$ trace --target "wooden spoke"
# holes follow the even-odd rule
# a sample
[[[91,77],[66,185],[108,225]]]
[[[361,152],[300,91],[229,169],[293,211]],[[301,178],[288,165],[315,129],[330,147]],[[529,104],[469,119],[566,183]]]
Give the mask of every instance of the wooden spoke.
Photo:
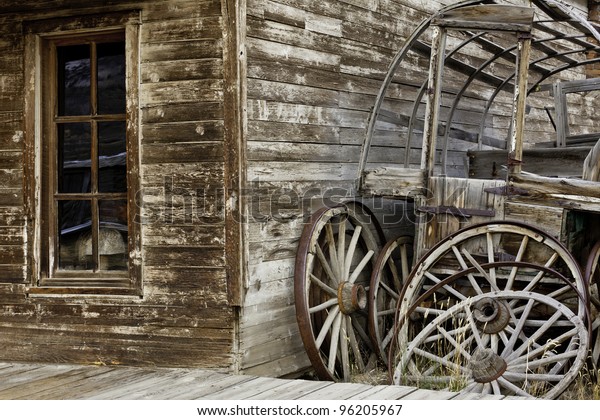
[[[467,270],[469,268],[464,259],[462,255],[456,246],[453,245],[451,248],[456,258],[460,265],[460,266],[463,270]],[[468,274],[467,277],[469,280],[471,286],[478,294],[482,294],[483,292],[481,288],[477,282],[473,274]]]
[[[331,268],[332,267],[335,278],[339,281],[343,281],[343,275],[340,269],[340,265],[337,253],[335,237],[333,231],[332,224],[329,223],[325,225],[326,233],[326,241],[328,245],[330,264]]]
[[[502,392],[499,384],[498,381],[495,380],[491,382],[491,383],[494,395],[502,395]]]
[[[413,336],[407,333],[408,341],[405,349],[395,360],[393,379],[397,385],[430,386],[438,390],[440,383],[452,384],[453,389],[458,389],[462,392],[476,392],[498,395],[532,396],[538,398],[555,398],[563,392],[577,375],[587,356],[588,331],[583,321],[564,304],[541,293],[503,290],[484,293],[456,303],[419,326]],[[499,276],[501,271],[499,262],[481,264],[486,270],[491,264]],[[511,304],[525,308],[517,314],[509,308]],[[410,320],[417,306],[413,305],[407,312],[406,318]],[[501,272],[511,273],[513,266],[521,267],[517,261]],[[539,325],[532,329],[529,320],[540,321]],[[437,288],[444,290],[441,283]],[[545,272],[550,273],[550,269],[546,267]]]
[[[359,275],[363,273],[363,270],[365,267],[369,262],[373,256],[375,251],[371,250],[370,249],[360,262],[348,280],[348,282],[352,284],[355,283]]]
[[[362,372],[366,371],[366,368],[360,348],[359,341],[356,336],[354,330],[352,326],[352,321],[350,317],[346,317],[347,326],[347,330],[349,334],[349,342],[354,356],[354,360],[357,362],[359,371]]]
[[[337,359],[338,351],[337,353],[338,348],[340,332],[343,315],[338,314],[334,321],[332,330],[331,335],[329,352],[328,363],[328,368],[332,373],[335,369],[335,364]]]
[[[358,225],[354,232],[348,249],[348,253],[345,264],[344,269],[344,275],[346,279],[350,277],[351,266],[354,256],[354,251],[355,253],[357,243],[361,233],[362,228]]]
[[[315,275],[311,273],[310,276],[310,281],[314,283],[320,288],[331,296],[336,296],[337,298],[337,291],[336,291],[331,287],[326,284],[315,276]]]
[[[508,343],[506,344],[504,352],[502,353],[502,357],[506,358],[512,353],[515,345],[519,337],[528,318],[530,312],[535,302],[533,299],[529,299],[526,305],[524,310],[521,314],[521,317],[516,324],[515,328],[511,335]]]
[[[494,241],[492,235],[490,231],[486,232],[487,247],[488,257],[488,262],[491,263],[495,262],[494,254],[495,250]],[[489,272],[489,276],[491,284],[496,285],[496,280],[495,269],[491,268]]]
[[[339,314],[339,307],[335,307],[328,315],[323,325],[322,326],[318,336],[317,336],[315,344],[317,349],[319,349],[323,343],[333,323]]]
[[[457,290],[449,286],[445,285],[444,284],[443,288],[450,293],[460,300],[464,300],[468,298]],[[437,284],[441,283],[441,280],[432,274],[430,273],[425,273],[425,276],[435,284]]]
[[[393,330],[400,288],[405,284],[410,272],[413,246],[413,239],[409,236],[400,236],[384,245],[377,259],[375,260],[370,282],[369,301],[369,332],[371,340],[380,359],[387,364],[388,360],[388,350],[394,339]]]
[[[316,246],[316,253],[318,257],[321,267],[325,272],[331,281],[333,285],[337,286],[340,282],[340,278],[333,270],[329,264],[329,262],[325,256],[321,248]],[[312,273],[309,274],[312,275]]]
[[[339,344],[341,359],[341,364],[343,373],[342,377],[345,382],[349,382],[351,379],[349,351],[348,349],[349,343],[348,330],[348,326],[351,330],[351,325],[348,325],[348,317],[342,317],[341,326],[339,337]]]
[[[321,304],[314,307],[309,308],[309,313],[315,313],[329,308],[335,305],[337,305],[338,300],[337,299],[331,299]]]
[[[466,248],[462,248],[461,251],[466,256],[469,261],[477,270],[483,277],[486,281],[492,288],[492,290],[496,291],[500,290],[497,285],[495,279],[495,273],[492,278],[491,272],[489,273],[485,271],[472,255],[468,252]]]
[[[310,361],[318,377],[323,380],[349,381],[353,373],[359,373],[366,368],[373,355],[373,348],[368,333],[368,312],[371,275],[374,257],[378,254],[380,247],[379,237],[375,233],[376,229],[364,226],[364,214],[358,214],[358,205],[323,208],[314,213],[304,227],[297,252],[294,279],[296,316],[302,340]]]
[[[515,258],[515,261],[519,262],[522,261],[527,245],[529,241],[529,236],[523,236],[519,249]],[[505,290],[513,290],[513,287],[517,272],[518,268],[514,267],[511,271],[506,284]]]
[[[345,270],[345,263],[346,259],[351,260],[352,258],[351,254],[355,251],[351,247],[348,251],[349,255],[350,253],[349,259],[346,253],[345,245],[346,233],[346,220],[342,220],[339,224],[339,231],[337,237],[338,244],[337,251],[338,261],[339,265],[338,270],[340,274],[339,278],[340,282],[345,280],[348,276]],[[358,230],[361,227],[357,227]],[[356,235],[356,229],[355,232]]]

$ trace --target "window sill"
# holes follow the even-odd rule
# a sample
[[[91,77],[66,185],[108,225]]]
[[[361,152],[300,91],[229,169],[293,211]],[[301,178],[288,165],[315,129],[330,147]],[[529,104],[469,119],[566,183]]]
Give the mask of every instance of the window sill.
[[[69,295],[74,296],[93,296],[91,295],[118,297],[116,296],[131,297],[136,296],[142,299],[143,295],[139,290],[130,288],[116,287],[89,287],[67,286],[37,286],[33,287],[29,287],[26,291],[27,297],[38,297],[61,296],[65,296]]]

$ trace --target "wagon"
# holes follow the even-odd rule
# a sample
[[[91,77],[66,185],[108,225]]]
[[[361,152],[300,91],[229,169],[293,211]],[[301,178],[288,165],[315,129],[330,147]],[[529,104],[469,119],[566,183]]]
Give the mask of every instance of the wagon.
[[[598,28],[560,0],[538,0],[529,8],[488,1],[468,1],[443,8],[419,25],[393,59],[373,107],[362,148],[355,199],[317,210],[306,224],[298,248],[295,269],[295,306],[302,340],[316,374],[320,379],[349,381],[357,374],[383,365],[394,384],[468,392],[548,398],[558,398],[587,363],[597,363],[600,350],[597,339],[599,301],[596,293],[600,250],[599,126],[593,117],[593,102],[600,80],[592,78],[580,79],[576,70],[598,62]],[[401,218],[392,210],[402,208]]]

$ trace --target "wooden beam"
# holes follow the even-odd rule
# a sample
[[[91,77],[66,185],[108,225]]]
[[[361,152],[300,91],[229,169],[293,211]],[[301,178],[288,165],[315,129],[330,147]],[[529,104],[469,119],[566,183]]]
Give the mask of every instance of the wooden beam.
[[[442,76],[445,58],[446,32],[442,27],[433,27],[434,35],[433,33],[432,49],[430,57],[430,61],[429,76],[427,94],[427,102],[425,115],[424,136],[422,152],[421,168],[425,173],[428,180],[433,173],[434,165],[436,142],[438,134],[438,126],[441,97]]]
[[[440,15],[433,20],[433,24],[451,28],[468,29],[472,28],[477,29],[483,29],[491,31],[502,31],[525,32],[531,31],[534,13],[534,9],[529,7],[522,7],[510,5],[477,5],[457,8],[446,12]]]
[[[582,165],[591,148],[584,146],[582,147],[530,149],[523,151],[523,169],[528,172],[543,176],[576,177],[580,177],[582,172]],[[475,150],[467,152],[469,163],[468,173],[470,178],[485,179],[504,179],[506,175],[505,167],[508,163],[508,154],[506,150],[488,150],[476,151]]]
[[[595,182],[576,179],[557,178],[547,177],[526,173],[522,173],[511,177],[511,185],[522,190],[527,192],[530,197],[534,197],[542,199],[547,198],[551,198],[559,196],[563,197],[567,196],[576,198],[579,197],[580,201],[590,201],[590,199],[600,199],[600,191],[599,184]]]
[[[241,306],[243,298],[243,285],[246,278],[246,259],[244,234],[242,220],[245,205],[242,192],[245,178],[245,138],[246,64],[246,52],[244,48],[246,1],[242,0],[227,0],[222,2],[222,13],[224,21],[224,39],[223,56],[224,86],[223,100],[225,125],[224,130],[224,174],[226,207],[225,205],[226,236],[225,251],[227,258],[227,292],[230,305]]]
[[[509,138],[509,145],[508,149],[509,155],[509,175],[519,174],[521,170],[521,166],[523,147],[523,138],[525,122],[526,104],[528,76],[528,71],[531,42],[531,38],[530,34],[519,34],[518,47],[519,52],[517,63],[517,84],[515,88],[513,106],[513,117],[511,123],[511,132]]]

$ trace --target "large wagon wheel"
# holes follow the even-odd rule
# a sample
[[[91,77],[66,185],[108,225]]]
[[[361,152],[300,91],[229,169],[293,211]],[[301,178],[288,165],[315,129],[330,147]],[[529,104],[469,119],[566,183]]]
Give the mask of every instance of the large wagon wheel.
[[[375,346],[380,359],[388,364],[388,351],[394,335],[393,327],[395,320],[396,309],[400,291],[410,274],[413,243],[413,238],[409,236],[401,236],[388,242],[382,249],[374,265],[370,283],[369,300],[369,331],[371,335],[371,340]]]
[[[598,241],[592,248],[586,264],[585,273],[585,278],[590,289],[591,315],[593,336],[591,340],[592,360],[596,371],[598,369],[600,354],[600,289],[600,241]]]
[[[475,392],[484,394],[511,395],[552,399],[560,395],[577,375],[587,357],[588,331],[582,319],[576,315],[567,307],[549,296],[532,292],[503,290],[485,293],[463,300],[438,314],[419,331],[399,356],[399,362],[394,373],[394,383],[464,392]],[[417,302],[407,311],[409,319],[422,302]]]
[[[379,249],[379,241],[371,229],[364,225],[364,218],[355,213],[353,206],[342,206],[330,208],[322,208],[313,214],[302,233],[295,266],[295,298],[296,314],[301,336],[310,361],[320,379],[349,381],[352,373],[362,373],[374,366],[377,358],[368,335],[368,293],[372,264]]]
[[[518,222],[497,221],[469,226],[449,236],[437,244],[424,255],[414,269],[411,277],[402,291],[402,306],[407,307],[421,291],[423,284],[437,284],[445,277],[474,267],[477,276],[469,276],[466,293],[481,294],[490,291],[517,290],[534,291],[548,295],[554,299],[570,306],[579,317],[587,322],[588,288],[576,260],[560,242],[550,235],[534,227]],[[572,283],[573,287],[560,283],[544,280],[544,270],[519,275],[516,266],[508,272],[499,273],[492,263],[505,261],[523,262],[554,270],[562,274]],[[487,270],[482,268],[482,264],[489,264]]]

